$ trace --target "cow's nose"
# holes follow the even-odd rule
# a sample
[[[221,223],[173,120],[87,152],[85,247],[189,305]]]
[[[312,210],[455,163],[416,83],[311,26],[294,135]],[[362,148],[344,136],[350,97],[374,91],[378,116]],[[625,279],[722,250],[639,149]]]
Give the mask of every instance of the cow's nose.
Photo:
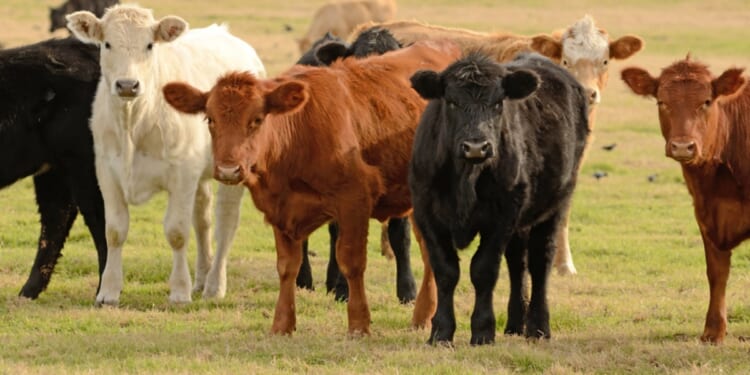
[[[137,96],[140,93],[139,86],[140,88],[139,81],[131,79],[122,79],[115,82],[117,94],[121,97],[132,98]]]
[[[692,141],[685,142],[671,141],[670,146],[671,155],[670,156],[679,161],[690,160],[695,156],[696,150],[696,142]]]
[[[471,161],[480,162],[486,159],[492,155],[492,144],[488,141],[466,141],[462,143],[461,148],[464,158]]]
[[[594,105],[599,103],[600,101],[600,97],[599,90],[594,88],[588,88],[585,90],[586,96],[587,96],[589,105]]]
[[[228,184],[235,184],[239,183],[241,179],[241,175],[240,166],[226,166],[216,165],[214,176],[218,181]]]

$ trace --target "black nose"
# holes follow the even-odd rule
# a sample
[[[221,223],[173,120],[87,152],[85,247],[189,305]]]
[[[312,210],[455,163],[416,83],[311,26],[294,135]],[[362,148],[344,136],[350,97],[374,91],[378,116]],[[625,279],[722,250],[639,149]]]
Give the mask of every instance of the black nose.
[[[117,94],[122,97],[136,97],[139,93],[139,81],[130,79],[123,79],[121,80],[117,80],[115,83]]]
[[[470,141],[466,141],[462,143],[461,148],[464,158],[473,161],[482,161],[493,155],[492,154],[492,146],[489,141],[482,141],[478,142]]]

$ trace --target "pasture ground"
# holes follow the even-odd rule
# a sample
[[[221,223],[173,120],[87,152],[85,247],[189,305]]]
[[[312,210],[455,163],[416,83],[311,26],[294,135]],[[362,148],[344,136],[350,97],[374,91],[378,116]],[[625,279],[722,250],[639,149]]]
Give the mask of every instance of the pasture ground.
[[[125,284],[119,309],[92,307],[97,280],[95,251],[81,219],[76,222],[48,290],[36,302],[16,298],[33,260],[39,230],[30,178],[0,192],[0,373],[264,373],[608,373],[750,373],[750,252],[745,244],[735,251],[728,290],[729,334],[723,347],[707,346],[699,343],[708,299],[702,243],[692,211],[692,205],[677,163],[665,158],[654,102],[632,95],[619,80],[620,69],[633,64],[648,68],[652,73],[689,53],[710,65],[715,75],[731,66],[750,66],[750,44],[746,43],[750,11],[745,0],[684,1],[608,0],[509,0],[501,2],[486,0],[399,0],[398,17],[487,31],[505,30],[527,35],[565,27],[588,12],[615,38],[628,33],[643,37],[647,48],[628,61],[611,63],[611,78],[598,113],[594,142],[583,169],[571,217],[571,240],[578,276],[551,278],[550,299],[553,338],[547,342],[528,342],[521,338],[498,336],[494,346],[469,347],[473,290],[468,277],[468,263],[475,246],[461,253],[463,276],[456,292],[457,329],[454,349],[425,346],[428,332],[408,328],[412,307],[399,305],[395,296],[394,263],[378,255],[379,227],[373,223],[368,250],[367,290],[372,314],[372,337],[360,339],[346,338],[346,305],[333,302],[324,285],[328,237],[324,229],[311,236],[316,292],[298,291],[298,328],[293,337],[268,336],[278,289],[272,233],[246,196],[241,225],[230,256],[227,297],[220,301],[203,301],[199,296],[187,307],[167,304],[167,282],[172,257],[162,233],[164,194],[143,206],[132,209],[131,231],[124,250]],[[141,0],[141,5],[154,8],[158,18],[172,13],[184,17],[194,28],[221,21],[257,49],[272,76],[282,71],[298,57],[294,39],[302,35],[321,0],[251,1]],[[48,38],[48,6],[59,5],[53,0],[5,0],[0,3],[1,41],[7,48]],[[500,333],[504,325],[508,283],[504,264],[494,298]],[[412,261],[418,278],[422,275],[420,255],[413,244]],[[617,143],[613,152],[603,151],[602,145]],[[597,170],[609,175],[599,180],[592,177]]]

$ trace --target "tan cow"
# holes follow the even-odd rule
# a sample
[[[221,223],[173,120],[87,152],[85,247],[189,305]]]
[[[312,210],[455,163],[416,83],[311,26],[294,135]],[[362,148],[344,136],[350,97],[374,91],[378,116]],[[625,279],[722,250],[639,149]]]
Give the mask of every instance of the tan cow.
[[[312,42],[322,37],[328,32],[341,38],[346,38],[356,26],[362,23],[370,21],[380,22],[387,21],[394,18],[397,8],[395,0],[346,0],[344,1],[336,1],[325,4],[317,10],[313,17],[308,31],[305,36],[298,40],[299,49],[301,53],[305,53],[311,46]]]
[[[520,52],[536,51],[566,68],[586,89],[589,100],[589,128],[593,131],[596,105],[601,101],[601,92],[607,84],[609,62],[613,59],[626,59],[642,49],[643,43],[640,38],[630,35],[611,41],[607,32],[596,26],[592,17],[587,15],[564,30],[558,31],[550,35],[541,34],[533,36],[526,36],[509,33],[486,33],[431,25],[414,21],[397,21],[381,23],[369,22],[361,25],[350,35],[349,39],[355,38],[361,32],[374,26],[388,29],[403,46],[425,39],[447,39],[458,43],[464,52],[480,50],[492,57],[499,62],[506,62],[511,60]],[[576,270],[572,260],[568,237],[568,212],[558,238],[558,250],[555,255],[554,265],[559,274],[575,274]],[[590,135],[586,145],[590,145],[593,139]]]

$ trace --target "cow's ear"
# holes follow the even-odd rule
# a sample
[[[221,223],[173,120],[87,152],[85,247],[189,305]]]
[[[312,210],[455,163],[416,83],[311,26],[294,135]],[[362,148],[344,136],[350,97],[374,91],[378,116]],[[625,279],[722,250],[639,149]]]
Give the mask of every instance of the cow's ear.
[[[303,107],[309,98],[309,95],[306,83],[299,81],[288,81],[281,84],[273,89],[265,95],[266,105],[266,110],[268,113],[283,114],[293,112]]]
[[[745,79],[742,75],[744,70],[743,68],[730,68],[723,73],[717,78],[712,81],[713,97],[714,99],[720,96],[725,96],[734,94],[738,90],[745,84]]]
[[[444,96],[445,88],[444,83],[440,75],[436,72],[429,70],[422,70],[417,72],[410,78],[412,87],[423,98],[428,100],[441,98]]]
[[[609,46],[609,50],[610,58],[619,60],[626,59],[638,52],[642,49],[644,44],[642,40],[635,36],[628,35],[620,38],[614,41],[610,42]]]
[[[562,57],[562,45],[561,41],[547,35],[540,35],[532,37],[531,49],[555,61],[559,61]]]
[[[104,37],[101,22],[94,14],[88,11],[80,11],[69,14],[65,17],[67,21],[67,27],[73,34],[76,38],[85,43],[95,44],[99,44],[102,42]]]
[[[339,58],[347,57],[348,53],[348,48],[345,43],[339,42],[329,42],[319,46],[315,53],[316,58],[324,65],[329,65]]]
[[[540,80],[537,74],[531,71],[525,70],[518,70],[507,75],[502,78],[502,88],[507,98],[512,99],[521,99],[527,97],[537,90],[540,83]]]
[[[626,84],[634,93],[639,95],[656,97],[658,86],[658,80],[651,76],[648,72],[640,68],[633,67],[624,69],[621,73],[621,77]]]
[[[205,112],[205,110],[208,94],[203,92],[192,86],[186,83],[178,82],[172,82],[164,86],[162,91],[166,101],[177,110],[184,113],[195,114]]]
[[[170,42],[178,37],[188,29],[188,23],[182,18],[175,16],[167,16],[159,20],[159,22],[154,25],[154,40],[158,42]]]

